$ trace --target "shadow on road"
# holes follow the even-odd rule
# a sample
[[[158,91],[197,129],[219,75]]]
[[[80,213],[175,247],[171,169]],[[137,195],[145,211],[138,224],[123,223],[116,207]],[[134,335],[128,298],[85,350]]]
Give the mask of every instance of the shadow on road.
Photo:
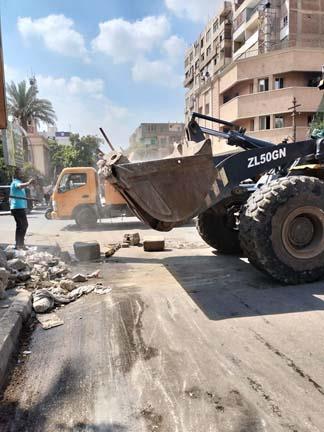
[[[125,222],[98,223],[95,227],[82,229],[77,224],[72,224],[68,225],[61,229],[61,231],[82,232],[91,232],[110,231],[114,231],[125,230],[123,231],[138,229],[142,230],[146,230],[151,229],[140,221],[129,222],[125,221]]]
[[[261,316],[279,314],[284,314],[320,310],[324,310],[324,302],[321,297],[324,296],[324,283],[320,281],[315,283],[292,286],[282,285],[265,275],[237,256],[224,256],[211,254],[210,256],[182,256],[162,258],[139,258],[125,257],[115,258],[116,262],[134,263],[163,264],[209,319],[214,320],[220,320],[241,317]]]
[[[92,432],[126,432],[127,428],[123,425],[114,423],[106,424],[95,424],[82,419],[88,417],[84,409],[80,415],[81,419],[76,420],[75,424],[71,427],[71,420],[74,416],[76,412],[80,412],[73,404],[74,402],[78,403],[80,392],[80,383],[84,374],[84,369],[81,363],[73,362],[77,366],[72,366],[70,362],[66,362],[62,366],[60,373],[53,384],[50,388],[46,396],[38,400],[32,389],[18,388],[22,386],[22,375],[27,374],[26,370],[22,373],[17,366],[15,370],[11,382],[5,391],[4,397],[0,399],[0,428],[1,432],[43,432],[47,430],[79,432],[83,431]],[[58,418],[66,417],[68,424],[64,424],[62,421],[55,424],[48,422],[52,422],[56,412]],[[26,402],[23,398],[25,391],[32,395]],[[60,412],[65,414],[60,416]]]

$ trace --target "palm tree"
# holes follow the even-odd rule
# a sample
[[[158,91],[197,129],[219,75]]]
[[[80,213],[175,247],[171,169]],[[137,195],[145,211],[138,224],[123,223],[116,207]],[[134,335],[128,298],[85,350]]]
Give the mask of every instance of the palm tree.
[[[28,125],[31,121],[35,121],[37,125],[40,121],[52,125],[55,123],[56,117],[52,104],[48,99],[39,99],[37,96],[38,90],[36,84],[31,84],[28,88],[25,79],[16,85],[14,82],[9,83],[6,88],[8,113],[18,120],[23,129],[27,131]],[[24,139],[25,154],[26,156],[26,148],[27,144],[26,139]]]
[[[7,86],[7,101],[9,114],[18,119],[22,127],[26,130],[29,121],[33,120],[37,122],[41,121],[51,125],[54,124],[56,119],[55,112],[50,101],[46,99],[39,99],[37,96],[38,91],[36,85],[30,85],[28,88],[25,80],[17,84],[13,82]]]

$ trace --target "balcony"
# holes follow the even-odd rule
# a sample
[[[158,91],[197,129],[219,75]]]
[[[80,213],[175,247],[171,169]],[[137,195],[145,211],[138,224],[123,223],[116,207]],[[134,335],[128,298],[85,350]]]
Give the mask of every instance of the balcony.
[[[319,71],[323,62],[323,50],[309,48],[305,49],[301,48],[294,48],[287,50],[282,50],[270,52],[262,55],[255,55],[247,60],[245,60],[246,54],[242,54],[236,63],[232,63],[232,66],[228,68],[226,72],[220,79],[220,94],[222,94],[239,82],[264,76],[266,70],[268,76],[275,74],[276,75],[284,74],[291,71],[300,72]]]
[[[184,87],[188,87],[193,81],[194,79],[194,75],[193,70],[190,70],[186,73],[185,78],[183,83]]]
[[[248,135],[262,140],[269,141],[275,144],[278,144],[282,142],[282,140],[288,137],[292,137],[293,133],[293,127],[283,127],[285,128],[280,128],[264,130],[254,131],[252,132],[248,131],[247,134]],[[301,126],[297,126],[297,140],[304,140],[307,136],[308,132],[308,128]]]
[[[278,113],[285,113],[289,112],[288,109],[292,104],[293,97],[295,96],[298,103],[302,105],[299,109],[300,112],[316,112],[322,99],[322,95],[317,88],[305,87],[291,87],[282,89],[239,96],[222,105],[220,108],[220,117],[225,120],[230,121],[235,121],[240,119],[249,118]]]
[[[249,49],[258,42],[259,32],[257,31],[245,41],[244,45],[241,46],[233,55],[233,59],[236,60],[240,57]],[[255,56],[257,54],[256,52]]]

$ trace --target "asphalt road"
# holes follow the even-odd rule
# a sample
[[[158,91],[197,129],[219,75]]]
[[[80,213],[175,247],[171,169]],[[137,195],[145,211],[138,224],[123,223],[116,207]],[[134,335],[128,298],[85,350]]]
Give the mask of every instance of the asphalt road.
[[[262,275],[239,257],[218,256],[202,244],[193,226],[179,228],[166,235],[168,250],[162,253],[146,254],[139,248],[122,249],[107,263],[101,265],[105,283],[113,288],[111,293],[103,296],[92,294],[59,310],[58,315],[65,321],[63,326],[46,331],[37,326],[23,349],[32,351],[16,367],[0,405],[0,432],[92,431],[113,432],[134,431],[197,432],[324,431],[324,373],[323,365],[324,349],[322,342],[324,311],[324,282],[295,287],[280,286]],[[30,239],[35,243],[56,241],[68,248],[73,240],[99,238],[102,244],[120,239],[124,232],[140,231],[142,235],[150,232],[134,220],[119,222],[107,230],[108,223],[94,231],[82,233],[62,222],[44,222],[41,213],[30,222]],[[2,216],[0,235],[9,235],[10,227],[4,228]]]

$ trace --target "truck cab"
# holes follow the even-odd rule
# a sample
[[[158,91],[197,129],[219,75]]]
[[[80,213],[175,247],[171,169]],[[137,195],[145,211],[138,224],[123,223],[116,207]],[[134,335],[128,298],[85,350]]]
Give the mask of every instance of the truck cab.
[[[106,182],[101,186],[97,171],[91,167],[73,167],[64,169],[59,176],[52,195],[52,203],[53,211],[51,215],[51,219],[74,219],[81,228],[94,226],[99,218],[108,216],[113,206],[120,209],[128,206],[122,196],[118,193],[110,183]]]

